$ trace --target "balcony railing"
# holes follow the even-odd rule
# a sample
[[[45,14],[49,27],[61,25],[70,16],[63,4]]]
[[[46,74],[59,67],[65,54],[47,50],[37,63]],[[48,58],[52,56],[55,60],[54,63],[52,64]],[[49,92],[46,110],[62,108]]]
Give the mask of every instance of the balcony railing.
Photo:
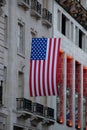
[[[45,107],[44,112],[44,116],[51,119],[54,119],[54,109],[53,109],[49,107]]]
[[[52,13],[51,13],[45,8],[43,8],[43,18],[47,20],[48,22],[52,23]]]
[[[34,12],[35,10],[34,15],[37,14],[35,15],[41,15],[41,4],[36,0],[32,0],[31,3],[31,8]],[[36,12],[36,13],[35,14],[35,12]],[[32,13],[32,15],[33,15],[33,14]],[[38,16],[38,17],[39,17],[40,16]]]
[[[38,103],[33,103],[33,111],[34,113],[39,115],[42,116],[43,116],[43,114],[44,106]]]
[[[18,98],[16,99],[17,103],[17,110],[23,110],[27,111],[32,112],[32,101],[29,100],[24,98]]]

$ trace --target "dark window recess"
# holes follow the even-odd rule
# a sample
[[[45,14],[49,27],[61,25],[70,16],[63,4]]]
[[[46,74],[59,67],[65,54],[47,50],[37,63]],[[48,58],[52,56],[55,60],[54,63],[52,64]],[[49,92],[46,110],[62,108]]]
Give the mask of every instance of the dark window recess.
[[[0,104],[2,104],[2,86],[0,86]]]
[[[23,130],[23,128],[15,126],[14,125],[14,130]]]
[[[62,27],[61,31],[62,29],[62,34],[64,34],[65,36],[66,30],[66,19],[65,15],[62,14]]]
[[[82,38],[83,34],[81,30],[79,30],[79,47],[82,48]]]

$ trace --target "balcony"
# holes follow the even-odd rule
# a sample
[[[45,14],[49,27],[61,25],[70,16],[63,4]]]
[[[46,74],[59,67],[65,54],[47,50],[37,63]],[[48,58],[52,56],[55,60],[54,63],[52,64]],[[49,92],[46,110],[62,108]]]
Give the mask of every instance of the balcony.
[[[36,124],[42,121],[44,117],[43,116],[43,111],[44,113],[43,109],[44,111],[44,106],[38,103],[33,103],[33,114],[34,114],[31,119],[31,124],[35,126],[38,125]]]
[[[29,100],[24,98],[18,98],[16,99],[17,103],[17,106],[18,118],[21,118],[22,117],[26,119],[31,117],[32,115],[32,101]]]
[[[45,107],[44,111],[45,117],[52,119],[54,119],[54,109],[53,109],[49,107]]]
[[[22,7],[27,11],[29,8],[30,4],[30,0],[18,0],[18,5]]]
[[[0,0],[0,6],[4,6],[6,3],[6,1],[4,0]]]
[[[43,8],[43,22],[42,20],[43,25],[47,25],[45,26],[50,27],[52,26],[52,14],[45,8]]]
[[[33,113],[37,114],[38,115],[43,116],[43,107],[44,109],[43,105],[42,105],[38,103],[33,103]]]
[[[45,107],[44,110],[44,117],[45,117],[42,124],[45,125],[49,125],[47,126],[52,125],[53,125],[55,121],[54,118],[54,109],[53,109],[49,107]]]
[[[37,18],[37,19],[41,18],[41,4],[36,0],[32,0],[31,3],[31,16],[33,16]]]
[[[87,11],[81,4],[78,0],[55,0],[58,4],[64,8],[76,21],[87,30],[87,21],[86,23],[87,17]]]

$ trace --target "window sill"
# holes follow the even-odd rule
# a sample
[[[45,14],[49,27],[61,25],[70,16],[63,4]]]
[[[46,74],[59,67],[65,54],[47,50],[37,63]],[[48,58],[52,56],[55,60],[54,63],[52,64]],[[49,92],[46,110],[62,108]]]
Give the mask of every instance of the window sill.
[[[4,44],[4,48],[7,49],[8,49],[8,45]]]
[[[25,59],[25,54],[23,54],[19,52],[17,52],[17,55]]]

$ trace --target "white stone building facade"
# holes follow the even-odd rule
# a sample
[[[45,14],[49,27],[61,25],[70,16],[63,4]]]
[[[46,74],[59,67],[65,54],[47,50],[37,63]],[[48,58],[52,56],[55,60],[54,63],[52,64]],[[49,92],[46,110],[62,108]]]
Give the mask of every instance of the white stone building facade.
[[[87,117],[85,116],[84,112],[84,108],[86,113],[86,109],[83,104],[85,99],[85,107],[86,105],[86,94],[84,94],[86,83],[83,83],[86,79],[85,73],[87,64],[87,44],[86,46],[87,38],[87,33],[86,28],[75,20],[63,7],[60,3],[62,2],[66,2],[66,0],[5,0],[7,1],[2,0],[0,6],[1,11],[0,20],[0,82],[1,82],[0,86],[1,90],[0,94],[0,130],[42,130],[73,129],[71,130],[78,129],[85,130],[86,128]],[[34,37],[61,37],[60,60],[63,64],[60,63],[59,69],[61,74],[62,80],[59,78],[59,82],[61,94],[58,95],[58,97],[54,96],[48,97],[29,97],[29,65],[31,46],[31,42]],[[78,110],[78,119],[79,117],[78,123],[75,123],[75,111],[76,103],[81,107]],[[67,125],[66,110],[68,104],[69,106],[70,114],[69,118],[69,122]],[[82,2],[81,3],[86,10],[87,1],[85,0]],[[69,92],[71,96],[70,101],[67,98],[67,92]],[[78,84],[80,87],[80,89],[77,89]],[[76,96],[81,98],[78,98],[76,102],[76,97]],[[70,62],[70,70],[68,68]],[[79,79],[80,84],[77,83]],[[70,84],[70,89],[69,87]],[[83,99],[84,96],[84,101]]]

